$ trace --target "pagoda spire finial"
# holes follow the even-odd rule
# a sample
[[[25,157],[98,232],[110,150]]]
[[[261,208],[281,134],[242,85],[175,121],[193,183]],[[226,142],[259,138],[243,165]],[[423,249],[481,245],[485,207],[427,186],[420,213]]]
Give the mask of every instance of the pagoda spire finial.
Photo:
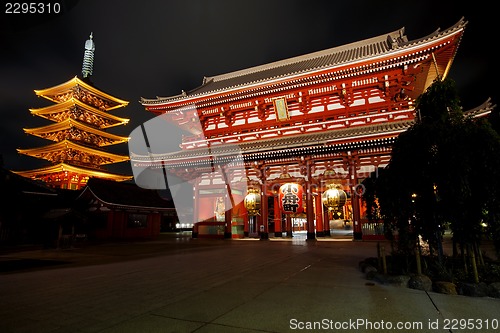
[[[83,63],[82,70],[83,78],[86,78],[92,75],[93,69],[93,62],[94,58],[95,44],[93,40],[93,34],[92,31],[89,38],[85,43],[85,49]]]

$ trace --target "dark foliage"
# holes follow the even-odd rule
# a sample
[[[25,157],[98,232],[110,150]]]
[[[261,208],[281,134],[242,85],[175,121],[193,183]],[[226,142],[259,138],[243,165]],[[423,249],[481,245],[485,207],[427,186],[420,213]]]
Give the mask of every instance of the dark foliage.
[[[443,230],[447,224],[451,228],[455,240],[470,256],[477,248],[482,238],[486,235],[492,238],[498,251],[500,246],[500,137],[487,118],[473,118],[465,115],[462,111],[454,82],[449,79],[435,81],[416,101],[417,121],[411,128],[399,136],[393,147],[390,163],[386,168],[379,170],[364,182],[366,192],[363,198],[367,206],[369,219],[383,219],[389,240],[397,231],[398,237],[394,239],[398,255],[409,256],[415,253],[417,241],[420,237],[429,244],[431,251],[437,251],[440,264],[444,264],[441,249]]]

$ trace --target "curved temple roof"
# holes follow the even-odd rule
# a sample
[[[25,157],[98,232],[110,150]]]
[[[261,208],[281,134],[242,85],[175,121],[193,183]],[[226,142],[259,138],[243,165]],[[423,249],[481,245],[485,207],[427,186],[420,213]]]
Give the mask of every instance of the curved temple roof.
[[[51,133],[69,130],[73,127],[78,128],[86,132],[91,133],[97,136],[109,139],[109,142],[103,145],[108,145],[126,142],[130,139],[127,137],[117,135],[102,131],[99,130],[86,125],[76,120],[74,120],[69,118],[64,121],[47,125],[40,127],[28,129],[24,129],[25,133],[37,136],[42,136],[48,133]]]
[[[32,170],[22,171],[11,171],[19,175],[30,178],[34,178],[63,172],[67,171],[89,176],[94,177],[109,179],[119,181],[124,181],[132,179],[132,176],[128,176],[124,175],[114,174],[98,170],[93,170],[74,166],[64,163],[59,164]]]
[[[86,198],[87,194],[89,193],[96,199],[108,206],[113,206],[117,208],[126,208],[163,210],[171,210],[175,209],[173,202],[174,201],[162,199],[156,190],[151,190],[140,188],[134,184],[126,183],[119,183],[100,178],[91,178],[85,188],[77,198]]]
[[[54,104],[46,107],[34,109],[35,108],[30,109],[30,112],[34,115],[40,116],[47,119],[51,120],[52,115],[58,113],[62,113],[71,109],[75,106],[79,108],[97,116],[104,119],[100,127],[101,128],[107,128],[124,124],[128,124],[129,120],[128,118],[123,118],[115,116],[107,112],[102,111],[96,108],[86,104],[77,99],[73,97],[65,101],[58,104]]]
[[[352,43],[308,54],[237,71],[210,77],[204,77],[202,85],[188,92],[183,92],[178,95],[167,97],[158,97],[153,99],[141,98],[141,102],[144,106],[166,103],[191,97],[207,95],[214,93],[271,81],[293,76],[310,73],[325,69],[337,67],[375,58],[379,58],[425,44],[464,29],[467,23],[462,17],[455,25],[443,31],[438,29],[427,36],[418,39],[408,40],[403,28],[375,37]]]
[[[60,153],[66,150],[73,150],[80,151],[84,153],[101,157],[105,163],[105,164],[122,162],[130,160],[128,155],[120,155],[84,146],[80,144],[68,140],[64,140],[45,146],[36,148],[26,149],[16,149],[19,153],[40,158],[44,158],[45,155],[49,155],[55,153]]]
[[[129,102],[115,97],[104,92],[96,88],[75,76],[75,77],[64,83],[48,88],[40,90],[35,90],[36,95],[43,97],[51,101],[56,103],[60,103],[60,100],[54,98],[55,96],[67,93],[72,91],[75,87],[79,87],[87,91],[108,101],[110,105],[106,107],[106,111],[109,111],[118,108],[127,106]]]

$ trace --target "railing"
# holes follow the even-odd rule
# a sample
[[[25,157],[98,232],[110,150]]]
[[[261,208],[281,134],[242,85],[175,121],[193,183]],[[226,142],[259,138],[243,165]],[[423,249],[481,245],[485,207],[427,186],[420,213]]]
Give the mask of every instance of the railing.
[[[365,240],[385,240],[385,236],[384,227],[383,221],[376,221],[363,220],[361,221],[362,239]]]

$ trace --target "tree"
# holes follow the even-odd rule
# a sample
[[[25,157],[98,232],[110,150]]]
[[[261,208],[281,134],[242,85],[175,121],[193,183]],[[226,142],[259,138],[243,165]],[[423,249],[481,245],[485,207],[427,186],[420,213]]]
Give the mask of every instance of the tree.
[[[379,170],[377,179],[366,180],[365,185],[367,189],[364,199],[370,214],[376,211],[382,216],[387,230],[398,230],[398,251],[407,255],[416,251],[415,245],[420,237],[429,243],[431,249],[436,248],[440,259],[442,255],[442,236],[444,223],[449,222],[455,240],[461,247],[462,251],[468,250],[472,262],[476,255],[480,255],[479,246],[486,221],[491,231],[499,231],[499,204],[500,138],[487,119],[476,119],[464,116],[454,81],[450,79],[437,80],[416,101],[417,120],[414,125],[398,137],[393,147],[390,163],[383,171]],[[500,244],[497,233],[496,243]]]

